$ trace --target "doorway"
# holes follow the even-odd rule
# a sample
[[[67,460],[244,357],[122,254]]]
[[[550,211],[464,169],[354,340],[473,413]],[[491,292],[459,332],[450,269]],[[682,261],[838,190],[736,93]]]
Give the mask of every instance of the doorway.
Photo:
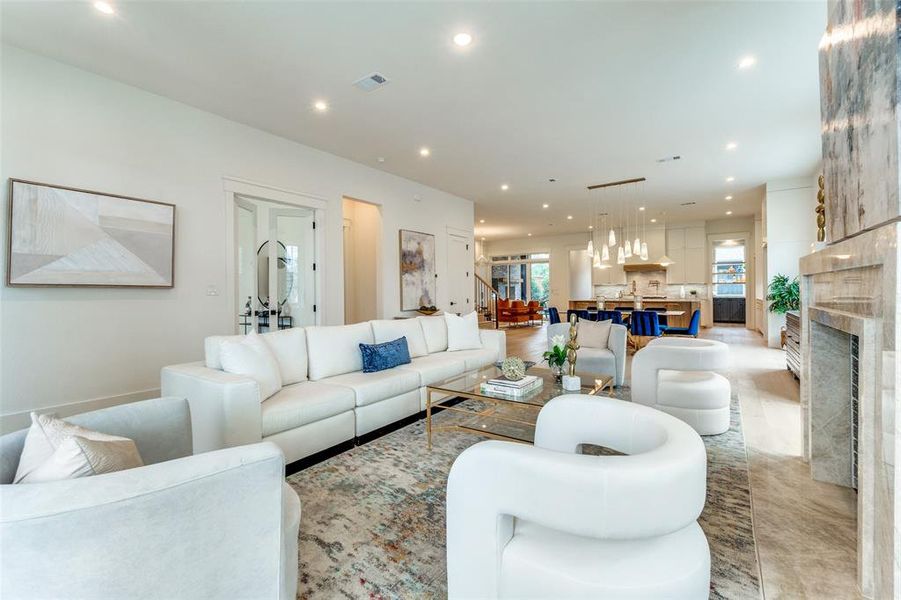
[[[352,324],[377,319],[381,313],[380,272],[381,225],[382,221],[380,208],[376,205],[355,199],[344,197],[343,202],[344,294],[344,324]]]
[[[315,210],[308,208],[298,207],[247,196],[234,195],[235,274],[236,302],[238,309],[236,328],[244,334],[254,330],[261,332],[313,325],[316,321],[316,247]]]
[[[747,275],[746,244],[744,239],[724,239],[713,242],[712,288],[713,294],[713,323],[745,323],[747,311]]]

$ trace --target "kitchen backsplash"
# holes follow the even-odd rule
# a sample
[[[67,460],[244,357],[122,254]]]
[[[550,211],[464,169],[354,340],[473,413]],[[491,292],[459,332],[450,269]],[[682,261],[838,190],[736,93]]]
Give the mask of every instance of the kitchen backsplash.
[[[665,284],[661,283],[659,293],[652,287],[642,287],[640,280],[636,277],[637,286],[639,294],[646,295],[659,295],[671,298],[679,298],[682,285],[674,284]],[[595,297],[599,295],[609,298],[615,298],[620,291],[625,295],[631,295],[631,285],[596,285],[594,288]],[[684,284],[686,298],[690,298],[692,290],[696,291],[699,298],[704,299],[709,299],[709,290],[708,285],[702,284]]]

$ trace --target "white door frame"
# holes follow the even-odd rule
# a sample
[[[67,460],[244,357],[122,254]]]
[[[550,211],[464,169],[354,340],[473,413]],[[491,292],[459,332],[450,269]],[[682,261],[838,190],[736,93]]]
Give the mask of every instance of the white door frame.
[[[237,282],[235,275],[235,210],[236,196],[245,196],[313,210],[317,233],[315,237],[314,260],[317,266],[314,276],[315,284],[315,325],[326,322],[326,308],[321,300],[326,281],[326,269],[322,268],[325,256],[325,230],[327,232],[328,204],[325,199],[311,194],[288,190],[268,185],[231,177],[223,177],[223,183],[226,218],[226,277],[230,318],[236,333],[238,333],[236,293]]]
[[[753,304],[756,298],[755,277],[757,265],[755,264],[753,248],[754,241],[752,232],[740,231],[742,232],[707,234],[707,282],[709,286],[710,310],[710,325],[713,326],[713,270],[712,266],[715,259],[715,242],[727,240],[739,240],[743,242],[746,268],[745,285],[746,316],[745,329],[755,329],[756,315],[756,310]]]
[[[467,291],[468,296],[470,300],[468,308],[473,311],[475,307],[475,277],[471,275],[475,272],[475,247],[473,231],[450,226],[446,226],[446,235],[444,252],[445,274],[444,278],[446,281],[442,283],[440,275],[438,285],[444,285],[447,291],[446,300],[449,303],[451,299],[450,280],[450,245],[452,237],[462,240],[467,244],[472,254],[471,259],[466,263],[469,268],[471,289]],[[441,295],[436,291],[436,303],[437,297]],[[447,312],[457,312],[452,309]]]

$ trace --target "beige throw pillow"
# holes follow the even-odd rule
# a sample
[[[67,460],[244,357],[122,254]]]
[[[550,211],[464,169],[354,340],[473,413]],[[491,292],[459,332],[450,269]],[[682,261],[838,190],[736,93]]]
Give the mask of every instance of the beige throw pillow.
[[[129,465],[121,468],[130,468],[144,465],[133,441],[127,438],[96,432],[67,422],[50,415],[43,415],[31,412],[32,423],[24,442],[14,482],[19,483],[76,477],[115,470],[114,465]],[[86,463],[74,467],[72,457],[80,454]],[[61,471],[51,465],[57,465],[73,474],[67,476],[54,476]],[[117,442],[102,450],[93,442]],[[74,474],[89,467],[91,471],[78,476]],[[107,457],[109,452],[123,455],[120,457]],[[46,469],[39,471],[47,462],[52,462]],[[67,441],[76,437],[81,439],[73,442]]]
[[[597,322],[585,320],[580,320],[578,327],[578,342],[581,347],[604,349],[608,349],[608,342],[612,324],[612,320],[609,320]]]
[[[119,471],[144,466],[136,445],[132,440],[125,438],[114,440],[94,440],[79,436],[73,436],[62,441],[54,453],[43,463],[26,475],[19,483],[38,483],[83,477]]]

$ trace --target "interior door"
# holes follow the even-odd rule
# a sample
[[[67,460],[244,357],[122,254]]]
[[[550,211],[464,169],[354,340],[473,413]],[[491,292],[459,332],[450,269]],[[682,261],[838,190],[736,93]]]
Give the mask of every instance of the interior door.
[[[467,314],[473,310],[473,301],[474,287],[472,273],[474,266],[472,243],[470,239],[459,235],[449,234],[448,238],[447,279],[449,306],[448,312],[460,314]]]
[[[236,330],[242,333],[248,333],[253,326],[253,316],[246,316],[246,307],[249,301],[251,310],[255,310],[259,307],[256,299],[257,281],[257,263],[256,250],[257,228],[257,205],[240,198],[235,198],[235,267],[237,271],[235,281],[235,304],[237,311]]]
[[[313,210],[305,209],[270,209],[270,249],[275,251],[275,256],[270,255],[270,297],[278,298],[282,314],[290,317],[292,326],[301,327],[315,324],[315,231]],[[287,320],[283,319],[282,328]]]

